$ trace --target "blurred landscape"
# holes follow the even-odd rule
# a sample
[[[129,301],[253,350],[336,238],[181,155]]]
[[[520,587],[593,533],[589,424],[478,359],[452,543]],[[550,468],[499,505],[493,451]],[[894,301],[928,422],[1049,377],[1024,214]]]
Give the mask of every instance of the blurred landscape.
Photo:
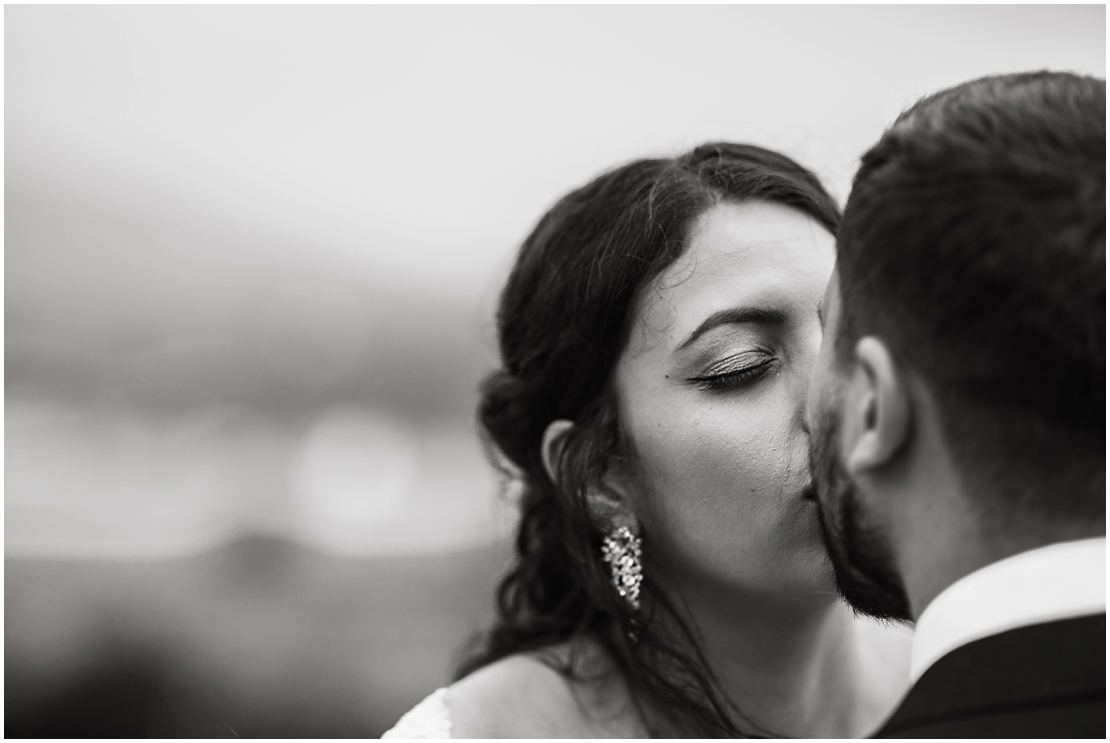
[[[52,184],[41,184],[11,161],[6,169],[5,734],[16,737],[377,737],[421,697],[448,681],[467,643],[491,619],[494,584],[507,565],[504,541],[512,514],[479,444],[472,418],[479,378],[494,363],[488,323],[473,304],[323,267],[252,254],[243,249],[244,237],[208,223],[205,230]]]
[[[858,157],[898,112],[922,94],[978,75],[1045,66],[1105,75],[1105,6],[533,6],[7,6],[5,12],[5,527],[5,736],[12,737],[376,737],[428,692],[447,683],[473,636],[492,618],[494,586],[508,564],[514,513],[511,491],[488,463],[473,420],[479,382],[496,364],[494,305],[518,245],[542,213],[562,194],[605,169],[634,157],[675,154],[708,139],[743,140],[782,150],[813,168],[841,199]]]
[[[9,737],[377,737],[422,696],[448,681],[467,641],[490,620],[495,577],[507,566],[503,540],[512,518],[471,423],[478,379],[492,361],[475,309],[330,272],[219,251],[216,228],[197,239],[137,214],[75,199],[61,189],[46,194],[10,165],[6,174],[5,731]]]
[[[366,559],[332,557],[274,537],[250,537],[196,557],[154,562],[54,562],[8,559],[5,570],[5,733],[7,737],[378,737],[420,698],[449,680],[468,643],[491,617],[492,577],[507,565],[505,551],[489,548],[444,555]]]

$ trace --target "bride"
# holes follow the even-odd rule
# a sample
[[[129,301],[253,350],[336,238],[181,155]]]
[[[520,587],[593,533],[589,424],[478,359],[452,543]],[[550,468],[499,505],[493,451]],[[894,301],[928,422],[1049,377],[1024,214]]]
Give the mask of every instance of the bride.
[[[499,617],[454,684],[429,696],[383,737],[855,737],[874,732],[908,687],[909,630],[855,616],[835,594],[833,574],[822,543],[809,474],[803,417],[808,379],[821,339],[817,307],[833,267],[838,208],[813,174],[782,155],[753,146],[720,143],[701,146],[678,158],[640,160],[607,173],[558,201],[525,242],[503,293],[497,318],[503,367],[483,383],[479,421],[498,459],[523,485],[515,564],[497,591]]]

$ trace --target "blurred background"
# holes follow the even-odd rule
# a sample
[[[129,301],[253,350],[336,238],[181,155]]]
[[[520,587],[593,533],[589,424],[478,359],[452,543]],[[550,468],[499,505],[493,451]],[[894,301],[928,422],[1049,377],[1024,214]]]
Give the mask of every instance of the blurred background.
[[[677,154],[707,139],[734,139],[780,149],[815,169],[843,202],[858,157],[901,110],[925,93],[984,74],[1047,67],[1105,76],[1105,6],[620,6],[600,7],[5,6],[5,732],[7,736],[319,737],[379,735],[424,695],[448,681],[469,640],[492,616],[492,590],[508,562],[512,496],[486,463],[473,421],[477,383],[497,363],[492,310],[518,244],[553,200],[603,170],[633,157]]]

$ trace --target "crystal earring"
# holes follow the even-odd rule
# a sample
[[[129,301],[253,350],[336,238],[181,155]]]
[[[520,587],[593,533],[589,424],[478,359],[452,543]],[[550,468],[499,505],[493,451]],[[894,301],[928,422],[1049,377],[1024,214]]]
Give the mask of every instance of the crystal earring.
[[[602,559],[610,565],[612,582],[618,593],[628,601],[634,609],[639,609],[639,591],[642,578],[641,559],[641,539],[627,527],[623,526],[613,530],[603,541],[602,550]]]

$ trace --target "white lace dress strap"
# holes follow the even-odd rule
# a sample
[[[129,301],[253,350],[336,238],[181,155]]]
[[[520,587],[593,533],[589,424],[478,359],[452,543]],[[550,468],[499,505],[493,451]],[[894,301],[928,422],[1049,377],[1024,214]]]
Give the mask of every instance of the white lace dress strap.
[[[382,739],[448,739],[452,737],[452,723],[449,710],[446,705],[447,688],[440,688],[431,694],[400,718],[396,725],[382,735]]]

